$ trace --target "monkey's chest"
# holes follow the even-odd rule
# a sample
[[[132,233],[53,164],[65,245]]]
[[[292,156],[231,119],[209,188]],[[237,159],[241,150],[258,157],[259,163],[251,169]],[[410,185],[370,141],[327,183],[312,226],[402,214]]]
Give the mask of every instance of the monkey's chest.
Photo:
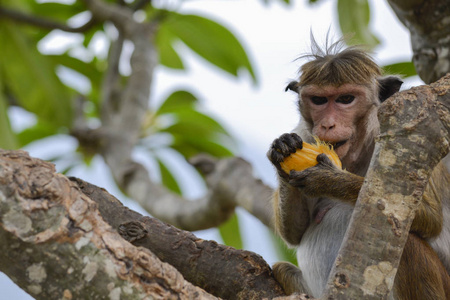
[[[304,234],[297,250],[298,264],[303,273],[306,282],[312,292],[314,297],[320,297],[325,287],[330,272],[340,247],[348,225],[353,209],[351,205],[339,202],[334,204],[331,208],[327,208],[330,203],[322,203],[322,207],[314,208],[311,218],[312,222]],[[321,222],[316,222],[319,216]]]

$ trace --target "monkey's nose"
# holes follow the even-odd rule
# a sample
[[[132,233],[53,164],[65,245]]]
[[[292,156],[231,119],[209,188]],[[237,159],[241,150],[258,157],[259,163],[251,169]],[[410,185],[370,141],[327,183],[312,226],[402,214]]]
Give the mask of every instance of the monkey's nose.
[[[322,129],[326,131],[329,131],[335,128],[335,125],[322,125]]]

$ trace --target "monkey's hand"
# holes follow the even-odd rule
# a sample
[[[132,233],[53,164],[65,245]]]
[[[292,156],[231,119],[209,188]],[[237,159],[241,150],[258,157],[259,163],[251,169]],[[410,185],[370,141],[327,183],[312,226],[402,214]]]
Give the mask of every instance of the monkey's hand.
[[[298,188],[306,195],[310,197],[329,197],[347,202],[355,203],[364,180],[364,178],[340,169],[334,165],[328,157],[324,154],[319,154],[317,157],[318,164],[303,171],[291,171],[289,175],[289,184]]]
[[[281,169],[280,163],[284,161],[284,159],[297,151],[297,149],[303,149],[303,142],[301,138],[295,133],[285,133],[278,138],[274,140],[267,154],[267,156],[272,163],[276,168],[280,177],[285,179],[289,179],[289,174],[287,174]]]

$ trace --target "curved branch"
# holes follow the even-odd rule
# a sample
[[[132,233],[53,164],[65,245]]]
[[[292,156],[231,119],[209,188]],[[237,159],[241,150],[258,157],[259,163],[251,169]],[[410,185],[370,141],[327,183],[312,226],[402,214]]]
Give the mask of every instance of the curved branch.
[[[249,164],[239,159],[234,159],[212,162],[215,171],[207,176],[211,189],[208,194],[194,201],[189,201],[171,192],[164,187],[151,181],[148,170],[132,158],[133,150],[139,140],[142,121],[148,108],[153,71],[156,65],[156,51],[153,46],[153,36],[154,24],[139,23],[134,20],[131,11],[125,7],[109,5],[101,1],[91,0],[85,0],[93,15],[102,20],[109,20],[120,30],[121,38],[130,40],[135,46],[131,59],[132,72],[120,97],[120,102],[114,101],[111,84],[105,84],[114,80],[105,81],[104,91],[106,96],[102,103],[102,126],[92,135],[93,130],[78,128],[74,133],[80,141],[86,140],[86,137],[93,136],[100,141],[101,153],[109,167],[117,184],[133,199],[137,202],[152,215],[185,230],[198,230],[218,226],[230,217],[237,205],[244,207],[259,218],[266,225],[271,226],[272,210],[270,206],[271,189],[252,176],[252,170]],[[118,60],[121,52],[112,50],[110,52],[110,61],[111,67],[115,64],[112,60]],[[111,68],[112,80],[116,68]]]
[[[33,15],[29,15],[25,13],[3,7],[0,6],[0,16],[7,18],[14,21],[27,24],[32,25],[50,30],[57,29],[67,32],[76,33],[81,33],[85,32],[94,26],[98,22],[92,17],[88,22],[83,25],[79,27],[73,27],[47,19],[38,17]]]

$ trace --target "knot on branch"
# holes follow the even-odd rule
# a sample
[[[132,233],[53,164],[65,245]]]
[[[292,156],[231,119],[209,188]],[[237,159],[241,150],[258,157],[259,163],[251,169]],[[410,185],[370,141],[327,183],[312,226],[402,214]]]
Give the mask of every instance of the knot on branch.
[[[338,288],[348,288],[350,285],[350,280],[346,274],[342,273],[337,273],[335,276],[334,285]]]
[[[392,214],[391,213],[388,217],[388,223],[392,225],[392,230],[395,235],[399,237],[402,235],[401,224],[399,220]]]
[[[119,226],[118,231],[121,236],[126,240],[131,243],[135,241],[143,238],[147,236],[148,232],[145,228],[144,224],[138,221],[129,221],[131,222],[126,222],[120,225]]]

